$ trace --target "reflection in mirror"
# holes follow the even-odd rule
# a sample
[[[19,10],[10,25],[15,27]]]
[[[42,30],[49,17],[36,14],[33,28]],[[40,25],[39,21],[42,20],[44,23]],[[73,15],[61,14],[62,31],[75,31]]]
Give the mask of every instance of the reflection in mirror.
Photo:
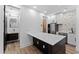
[[[9,27],[12,28],[17,28],[18,27],[17,24],[17,19],[15,18],[11,18],[9,22]]]

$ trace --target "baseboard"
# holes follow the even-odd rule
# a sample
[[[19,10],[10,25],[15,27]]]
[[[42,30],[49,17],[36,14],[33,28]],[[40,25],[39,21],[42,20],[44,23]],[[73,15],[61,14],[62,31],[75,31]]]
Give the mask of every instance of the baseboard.
[[[10,40],[12,41],[8,41],[5,43],[9,44],[10,43],[19,42],[21,40]]]

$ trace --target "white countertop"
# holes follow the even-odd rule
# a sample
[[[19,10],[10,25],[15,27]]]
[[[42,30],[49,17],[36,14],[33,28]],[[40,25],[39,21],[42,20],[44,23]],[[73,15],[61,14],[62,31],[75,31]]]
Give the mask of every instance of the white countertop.
[[[28,35],[38,38],[38,39],[43,41],[51,45],[54,45],[60,41],[65,38],[65,36],[59,35],[51,34],[40,32],[29,32]]]

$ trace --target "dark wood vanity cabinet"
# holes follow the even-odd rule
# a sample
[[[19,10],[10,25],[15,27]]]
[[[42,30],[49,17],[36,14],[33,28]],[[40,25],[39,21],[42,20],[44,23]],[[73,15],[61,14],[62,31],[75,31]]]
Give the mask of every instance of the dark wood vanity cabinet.
[[[48,54],[49,53],[48,50],[49,45],[44,42],[40,40],[38,40],[38,39],[33,37],[33,45],[37,47],[42,53]]]
[[[18,38],[18,33],[13,33],[11,34],[7,34],[7,38],[6,41],[11,41],[19,39]]]
[[[66,40],[64,39],[57,43],[58,44],[52,45],[51,45],[38,39],[34,37],[33,38],[33,45],[37,47],[42,53],[47,54],[65,54],[65,46]]]

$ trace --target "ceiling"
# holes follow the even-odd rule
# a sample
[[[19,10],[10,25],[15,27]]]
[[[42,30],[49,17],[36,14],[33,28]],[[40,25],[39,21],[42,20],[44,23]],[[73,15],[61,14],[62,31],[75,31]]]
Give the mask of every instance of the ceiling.
[[[76,9],[74,8],[77,6],[73,5],[25,5],[25,6],[35,10],[41,12],[39,13],[43,13],[47,15],[52,14],[53,14],[66,10]],[[34,9],[34,7],[35,7],[35,8]],[[46,12],[45,13],[45,11],[46,11]]]

